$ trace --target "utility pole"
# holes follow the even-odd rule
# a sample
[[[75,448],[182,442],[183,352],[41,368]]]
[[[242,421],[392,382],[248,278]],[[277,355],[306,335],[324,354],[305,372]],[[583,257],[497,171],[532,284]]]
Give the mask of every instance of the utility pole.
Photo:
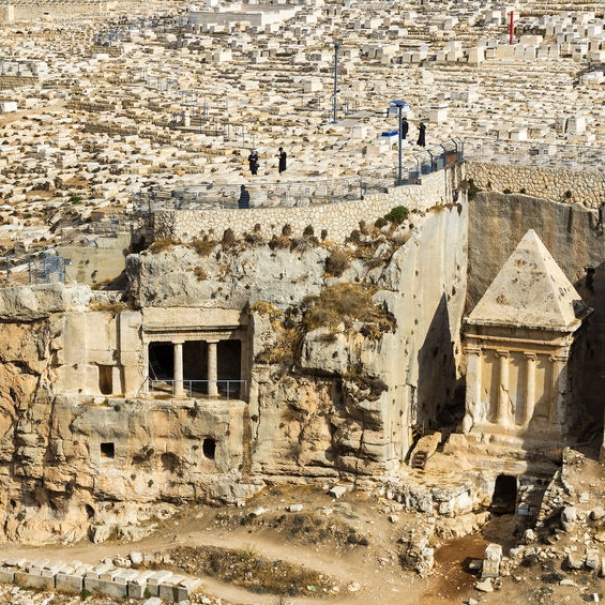
[[[336,124],[337,122],[337,89],[338,67],[338,50],[340,46],[340,43],[334,41],[331,43],[334,47],[334,80],[333,103],[333,123]]]

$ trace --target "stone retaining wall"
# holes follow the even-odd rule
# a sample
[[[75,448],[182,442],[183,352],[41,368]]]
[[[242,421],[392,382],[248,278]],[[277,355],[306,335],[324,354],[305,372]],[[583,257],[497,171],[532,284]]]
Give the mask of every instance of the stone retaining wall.
[[[595,209],[600,207],[605,201],[605,172],[596,165],[593,169],[564,167],[553,168],[530,165],[472,162],[465,162],[467,178],[472,179],[477,187],[484,191],[490,191],[512,193],[524,193],[528,195],[558,202],[571,203],[579,203],[588,208]]]
[[[155,571],[149,570],[141,571],[104,564],[95,566],[79,562],[68,563],[46,559],[30,562],[24,559],[7,559],[0,564],[0,582],[13,583],[21,587],[42,590],[54,590],[80,595],[84,590],[114,598],[125,598],[143,599],[149,597],[158,597],[164,602],[181,602],[187,600],[202,584],[201,579],[176,574],[163,570]]]
[[[159,210],[154,212],[154,238],[168,238],[185,242],[190,241],[201,234],[211,232],[220,237],[227,228],[232,229],[237,237],[246,232],[252,232],[258,223],[261,227],[263,234],[280,234],[283,226],[288,223],[292,228],[294,236],[300,236],[307,225],[312,225],[317,236],[325,229],[330,241],[343,241],[353,230],[358,229],[360,220],[372,224],[396,206],[405,206],[410,209],[425,210],[436,205],[451,203],[461,174],[460,166],[454,166],[422,177],[422,184],[390,188],[387,193],[367,195],[364,200],[318,205],[294,207],[254,208],[243,210]]]

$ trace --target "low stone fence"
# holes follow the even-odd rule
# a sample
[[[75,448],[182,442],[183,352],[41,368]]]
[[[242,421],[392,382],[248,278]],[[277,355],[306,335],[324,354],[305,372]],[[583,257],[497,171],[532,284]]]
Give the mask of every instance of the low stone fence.
[[[193,593],[198,590],[202,583],[200,579],[189,576],[183,576],[164,570],[157,571],[149,570],[141,571],[104,564],[95,566],[79,562],[68,563],[46,559],[32,562],[22,559],[7,559],[0,564],[0,582],[16,584],[21,587],[42,590],[52,590],[79,595],[86,591],[91,593],[120,599],[124,598],[143,599],[150,597],[158,597],[163,602],[180,602],[188,600]]]
[[[605,157],[605,149],[486,139],[470,138],[464,140],[466,174],[480,190],[507,193],[521,193],[553,201],[567,203],[579,203],[590,209],[599,208],[605,201],[605,173],[602,168]]]
[[[405,206],[409,209],[423,211],[433,206],[450,203],[454,200],[457,187],[461,178],[461,169],[459,165],[454,165],[422,177],[422,183],[389,188],[387,192],[366,195],[365,199],[346,202],[304,206],[237,209],[216,209],[189,211],[185,210],[159,209],[153,213],[153,224],[154,238],[167,238],[187,242],[205,233],[220,237],[227,228],[231,228],[237,237],[253,231],[258,224],[264,235],[281,234],[282,227],[287,224],[291,226],[293,235],[300,236],[306,227],[311,225],[318,236],[324,229],[330,241],[342,241],[354,230],[359,228],[360,221],[371,224],[397,206]]]

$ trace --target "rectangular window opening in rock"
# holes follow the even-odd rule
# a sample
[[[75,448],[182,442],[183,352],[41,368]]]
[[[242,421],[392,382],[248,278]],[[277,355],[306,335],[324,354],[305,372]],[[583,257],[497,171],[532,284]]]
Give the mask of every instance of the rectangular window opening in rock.
[[[101,458],[113,459],[115,456],[115,446],[113,442],[102,442],[100,445]]]

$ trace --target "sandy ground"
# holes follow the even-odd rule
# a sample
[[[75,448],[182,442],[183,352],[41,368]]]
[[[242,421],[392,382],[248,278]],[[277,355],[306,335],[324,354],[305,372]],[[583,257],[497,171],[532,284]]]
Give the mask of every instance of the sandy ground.
[[[204,594],[232,605],[315,605],[324,604],[371,605],[402,604],[443,605],[467,603],[471,597],[483,605],[508,605],[520,603],[534,603],[540,605],[570,605],[593,602],[595,593],[602,596],[605,591],[605,580],[584,572],[567,572],[565,577],[574,579],[573,587],[545,582],[544,578],[549,569],[544,565],[516,569],[512,577],[503,578],[500,590],[487,594],[478,592],[475,588],[478,578],[469,571],[468,564],[473,559],[482,559],[487,542],[494,541],[503,545],[505,552],[517,542],[514,533],[515,518],[507,515],[494,517],[479,533],[437,544],[435,569],[425,579],[413,572],[403,570],[399,557],[403,549],[398,539],[407,534],[409,526],[420,519],[419,515],[398,513],[395,521],[391,518],[391,502],[351,492],[337,502],[320,490],[307,488],[283,488],[264,491],[242,508],[199,505],[183,505],[176,516],[162,523],[154,533],[138,543],[122,543],[113,541],[98,545],[84,542],[68,546],[29,547],[12,545],[2,545],[0,557],[49,558],[97,563],[106,558],[126,557],[133,551],[159,556],[168,555],[178,546],[204,547],[209,546],[250,551],[254,557],[289,562],[330,576],[340,590],[335,594],[299,597],[252,593],[233,584],[228,584],[202,574]],[[302,516],[309,521],[308,528],[315,524],[319,531],[292,532],[295,513],[288,512],[288,507],[294,503],[303,505]],[[351,529],[367,539],[368,545],[350,544],[343,538]],[[105,599],[88,599],[88,603],[101,605],[115,602]],[[57,595],[52,602],[57,605],[69,602]],[[265,509],[257,518],[249,515],[260,508]],[[321,532],[319,528],[329,528],[330,532]]]
[[[1,557],[48,558],[96,563],[107,557],[127,556],[132,551],[151,554],[169,553],[171,548],[183,545],[199,547],[208,546],[236,549],[252,549],[257,556],[272,560],[282,560],[316,570],[333,577],[340,590],[338,594],[322,597],[289,597],[282,601],[293,605],[318,603],[380,605],[386,603],[422,603],[426,605],[462,602],[475,592],[473,588],[476,578],[465,569],[468,558],[482,558],[486,543],[481,535],[465,537],[444,545],[438,550],[435,572],[425,579],[412,572],[404,572],[398,559],[401,548],[397,541],[405,531],[406,522],[413,521],[413,515],[399,514],[400,520],[394,523],[388,520],[388,505],[372,497],[362,498],[350,493],[337,503],[327,495],[314,493],[304,489],[290,489],[287,496],[276,498],[270,493],[260,495],[243,508],[218,508],[200,505],[183,507],[181,513],[149,537],[139,542],[126,544],[112,542],[96,545],[86,542],[68,546],[31,547],[8,545],[2,546]],[[286,509],[290,503],[303,503],[303,514],[325,515],[324,507],[333,507],[333,512],[328,516],[335,526],[355,529],[368,539],[369,546],[351,545],[333,537],[321,540],[314,536],[294,538],[283,529],[271,527],[273,520],[283,515],[292,516]],[[235,605],[274,605],[280,602],[279,596],[253,594],[239,587],[204,576],[204,593],[219,597]],[[241,525],[241,519],[260,506],[268,510],[251,525]],[[356,583],[360,590],[350,591]]]

